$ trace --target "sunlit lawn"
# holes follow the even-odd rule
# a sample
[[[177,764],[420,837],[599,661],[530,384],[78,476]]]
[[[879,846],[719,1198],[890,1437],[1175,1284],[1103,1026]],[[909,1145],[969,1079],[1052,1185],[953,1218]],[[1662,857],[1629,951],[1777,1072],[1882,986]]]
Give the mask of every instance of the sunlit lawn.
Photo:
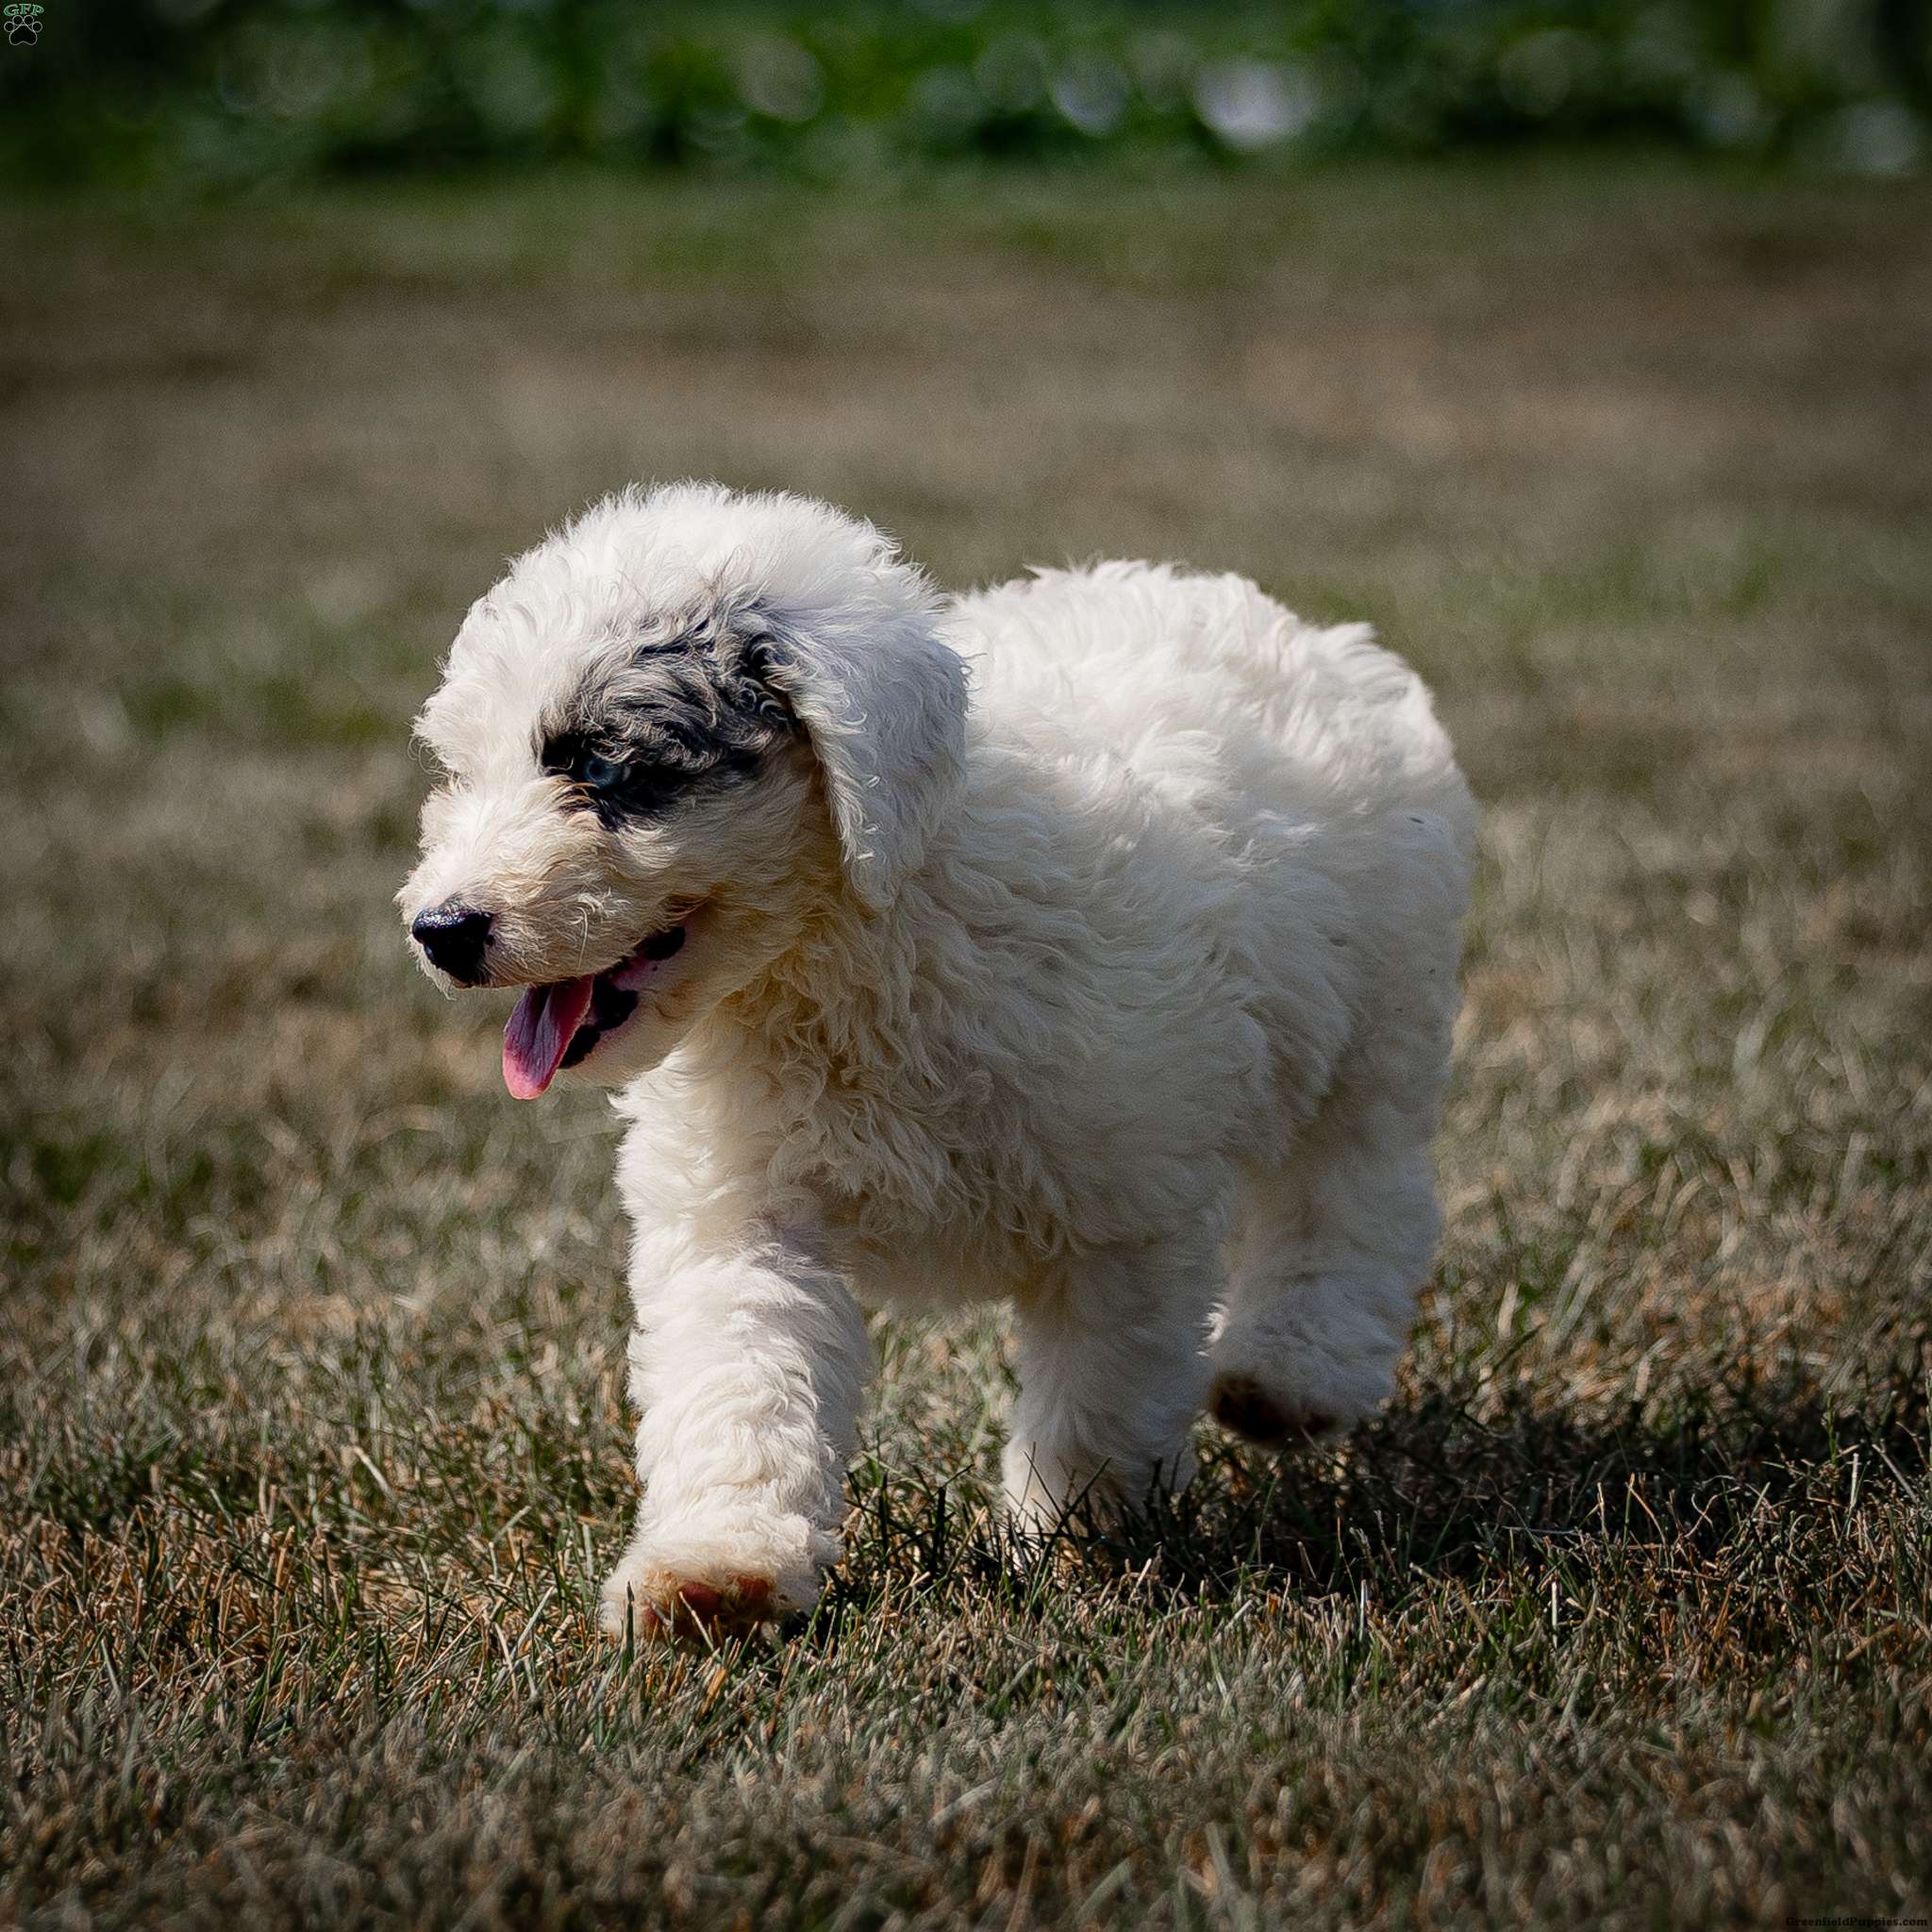
[[[1928,1487],[1932,1097],[1932,191],[1723,177],[1599,160],[1134,185],[1029,175],[841,199],[702,182],[395,189],[191,210],[41,203],[1,216],[8,506],[0,526],[3,1291],[0,1337],[0,1924],[893,1924],[1675,1925],[1932,1911],[1932,1487]],[[948,581],[1114,551],[1242,569],[1310,614],[1368,616],[1431,677],[1489,814],[1457,1079],[1441,1157],[1450,1228],[1402,1396],[1341,1456],[1269,1464],[1220,1444],[1172,1519],[1027,1577],[1008,1569],[986,1510],[1006,1391],[1000,1327],[879,1331],[885,1379],[854,1494],[853,1558],[813,1621],[747,1652],[624,1657],[594,1638],[591,1611],[632,1504],[610,1118],[592,1098],[512,1109],[496,1078],[491,1013],[441,1003],[407,961],[392,907],[424,781],[406,737],[442,645],[501,559],[584,498],[630,478],[694,473],[825,492],[889,524]]]

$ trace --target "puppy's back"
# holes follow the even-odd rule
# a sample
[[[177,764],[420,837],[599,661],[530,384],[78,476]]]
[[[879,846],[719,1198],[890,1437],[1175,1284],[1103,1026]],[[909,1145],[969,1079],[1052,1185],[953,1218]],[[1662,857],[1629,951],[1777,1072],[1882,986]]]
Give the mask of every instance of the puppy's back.
[[[1133,561],[1108,561],[1078,571],[1048,571],[957,600],[954,609],[960,643],[974,659],[975,705],[987,733],[1049,746],[1102,747],[1145,777],[1207,788],[1200,804],[1242,820],[1241,806],[1324,822],[1408,808],[1440,813],[1458,846],[1473,837],[1474,808],[1426,688],[1404,659],[1378,646],[1368,625],[1310,626],[1247,579]]]

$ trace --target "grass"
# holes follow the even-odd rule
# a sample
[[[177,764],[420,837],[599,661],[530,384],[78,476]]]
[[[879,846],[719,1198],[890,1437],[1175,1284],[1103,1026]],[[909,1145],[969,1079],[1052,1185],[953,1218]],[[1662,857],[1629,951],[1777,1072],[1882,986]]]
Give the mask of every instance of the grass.
[[[0,1061],[0,1924],[910,1925],[1663,1925],[1932,1914],[1931,795],[1932,201],[1924,186],[1802,185],[1603,162],[1318,175],[1295,185],[1044,180],[836,200],[731,185],[384,189],[192,211],[74,200],[7,208],[1,394],[13,485],[0,536],[6,1056]],[[1006,1385],[997,1319],[944,1333],[881,1325],[882,1390],[853,1490],[852,1558],[814,1618],[767,1646],[626,1657],[593,1638],[592,1594],[631,1507],[609,1122],[593,1099],[513,1110],[497,1087],[490,1014],[439,1003],[407,963],[391,908],[422,786],[404,728],[466,603],[546,521],[628,476],[690,472],[812,488],[865,508],[955,581],[1091,552],[1158,552],[1246,570],[1310,613],[1369,615],[1433,680],[1488,811],[1457,1078],[1440,1156],[1450,1226],[1400,1397],[1340,1454],[1271,1464],[1224,1444],[1159,1523],[1016,1572],[987,1512]]]

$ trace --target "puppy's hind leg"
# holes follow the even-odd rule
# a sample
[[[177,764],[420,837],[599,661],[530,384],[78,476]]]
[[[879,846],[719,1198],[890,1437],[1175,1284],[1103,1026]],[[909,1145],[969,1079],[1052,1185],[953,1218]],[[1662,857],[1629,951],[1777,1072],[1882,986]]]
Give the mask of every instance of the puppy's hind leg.
[[[1331,1118],[1325,1108],[1279,1168],[1252,1171],[1244,1180],[1229,1295],[1211,1345],[1210,1411],[1225,1427],[1266,1446],[1282,1447],[1348,1427],[1387,1398],[1412,1324],[1416,1294],[1428,1268],[1441,1227],[1425,1138],[1387,1109],[1364,1118]]]
[[[1067,1263],[1054,1281],[1038,1285],[1018,1306],[1016,1320],[1021,1387],[1003,1464],[1008,1512],[1020,1530],[1036,1535],[1052,1530],[1070,1510],[1135,1511],[1158,1489],[1177,1491],[1192,1474],[1190,1428],[1200,1409],[1207,1378],[1206,1320],[1219,1277],[1217,1243],[1206,1235],[1108,1250]]]

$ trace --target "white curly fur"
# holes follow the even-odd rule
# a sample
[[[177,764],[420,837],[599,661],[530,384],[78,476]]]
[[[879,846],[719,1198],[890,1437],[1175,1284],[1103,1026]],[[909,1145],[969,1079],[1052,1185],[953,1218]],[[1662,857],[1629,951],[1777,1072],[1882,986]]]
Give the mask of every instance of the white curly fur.
[[[869,1365],[861,1305],[941,1311],[988,1294],[1012,1299],[1022,1383],[1005,1463],[1011,1509],[1037,1527],[1081,1495],[1136,1505],[1155,1483],[1187,1479],[1191,1424],[1204,1407],[1271,1441],[1353,1423],[1387,1395],[1439,1229],[1428,1156],[1447,1065],[1474,810],[1422,683],[1361,626],[1310,627],[1244,580],[1116,561],[942,601],[875,529],[811,500],[685,485],[611,498],[520,560],[468,618],[419,728],[451,775],[425,809],[425,858],[400,897],[409,918],[452,898],[492,911],[491,985],[550,982],[607,966],[680,916],[691,938],[662,982],[572,1077],[613,1084],[627,1129],[618,1176],[635,1227],[631,1364],[642,1497],[636,1538],[606,1589],[611,1627],[699,1584],[773,1609],[808,1605],[840,1555],[844,1483]],[[606,826],[540,767],[545,716],[658,641],[695,629],[728,649],[766,640],[769,688],[802,730],[751,777],[641,824]]]

